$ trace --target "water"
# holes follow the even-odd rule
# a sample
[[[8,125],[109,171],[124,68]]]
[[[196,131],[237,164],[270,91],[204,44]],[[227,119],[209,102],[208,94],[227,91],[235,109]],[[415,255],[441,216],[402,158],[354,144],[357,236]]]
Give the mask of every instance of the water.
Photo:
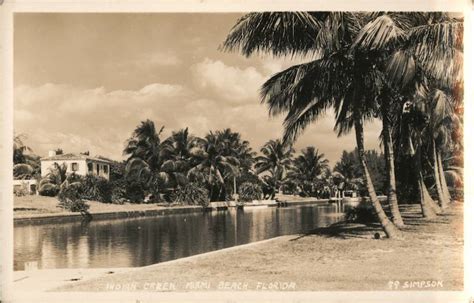
[[[14,228],[14,270],[24,270],[24,262],[37,261],[39,268],[90,268],[113,267],[132,267],[148,265],[262,240],[282,235],[294,234],[329,225],[342,219],[337,215],[340,211],[336,205],[307,205],[297,207],[277,208],[273,207],[209,212],[150,217],[93,221],[86,223],[82,222],[19,226]]]

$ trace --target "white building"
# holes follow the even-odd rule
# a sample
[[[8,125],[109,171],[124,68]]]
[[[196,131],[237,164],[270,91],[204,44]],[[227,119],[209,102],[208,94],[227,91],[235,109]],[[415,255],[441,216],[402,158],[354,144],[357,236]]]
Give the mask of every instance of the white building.
[[[82,154],[62,154],[56,155],[55,151],[50,151],[48,157],[41,158],[41,176],[44,177],[54,168],[55,164],[61,165],[64,163],[67,167],[67,173],[71,173],[73,172],[79,175],[84,176],[88,174],[91,174],[99,176],[109,180],[110,176],[110,166],[111,162],[107,160]]]

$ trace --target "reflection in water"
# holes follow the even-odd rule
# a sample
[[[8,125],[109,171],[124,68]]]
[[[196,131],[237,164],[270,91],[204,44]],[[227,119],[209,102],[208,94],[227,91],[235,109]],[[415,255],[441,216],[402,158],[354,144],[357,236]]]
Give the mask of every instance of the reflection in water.
[[[37,261],[40,268],[87,268],[110,267],[130,267],[143,266],[233,246],[262,240],[282,235],[299,233],[318,227],[326,226],[342,218],[333,214],[341,212],[337,205],[309,205],[308,206],[281,208],[266,208],[220,211],[152,217],[106,220],[83,223],[69,223],[20,226],[14,227],[14,270],[24,269],[24,262]]]

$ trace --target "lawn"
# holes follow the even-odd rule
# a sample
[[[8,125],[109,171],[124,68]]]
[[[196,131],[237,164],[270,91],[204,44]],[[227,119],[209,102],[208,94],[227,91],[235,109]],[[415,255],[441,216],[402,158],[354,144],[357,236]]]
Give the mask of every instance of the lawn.
[[[72,213],[59,207],[58,206],[58,201],[56,197],[49,197],[37,195],[30,196],[14,197],[14,217],[26,217],[38,214],[47,214]],[[95,201],[86,201],[90,206],[89,211],[92,213],[111,212],[143,210],[160,208],[155,204],[133,204],[129,203],[119,204],[104,203]]]

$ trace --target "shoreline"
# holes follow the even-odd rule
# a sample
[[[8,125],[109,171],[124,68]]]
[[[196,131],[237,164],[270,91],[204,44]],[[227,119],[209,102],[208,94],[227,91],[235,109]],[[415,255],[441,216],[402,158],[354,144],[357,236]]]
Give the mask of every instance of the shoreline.
[[[93,217],[93,220],[102,220],[126,218],[145,217],[203,212],[221,210],[229,208],[234,208],[234,206],[226,206],[227,202],[211,202],[209,206],[205,208],[201,206],[187,205],[164,206],[153,204],[119,204],[105,203],[94,201],[86,201],[91,205],[108,209],[99,209],[95,210],[92,206],[90,213]],[[77,222],[83,220],[83,216],[79,212],[51,211],[41,213],[21,214],[17,211],[14,211],[14,226],[19,226],[40,224]],[[300,199],[286,200],[277,203],[284,202],[286,207],[316,204],[328,204],[329,199],[299,198]],[[276,203],[267,206],[264,199],[262,204],[245,204],[243,208],[264,207],[277,207]],[[57,202],[55,198],[43,197],[41,198],[56,207]],[[49,209],[53,206],[48,205]],[[27,197],[33,200],[35,198]],[[111,209],[118,208],[115,210]]]

